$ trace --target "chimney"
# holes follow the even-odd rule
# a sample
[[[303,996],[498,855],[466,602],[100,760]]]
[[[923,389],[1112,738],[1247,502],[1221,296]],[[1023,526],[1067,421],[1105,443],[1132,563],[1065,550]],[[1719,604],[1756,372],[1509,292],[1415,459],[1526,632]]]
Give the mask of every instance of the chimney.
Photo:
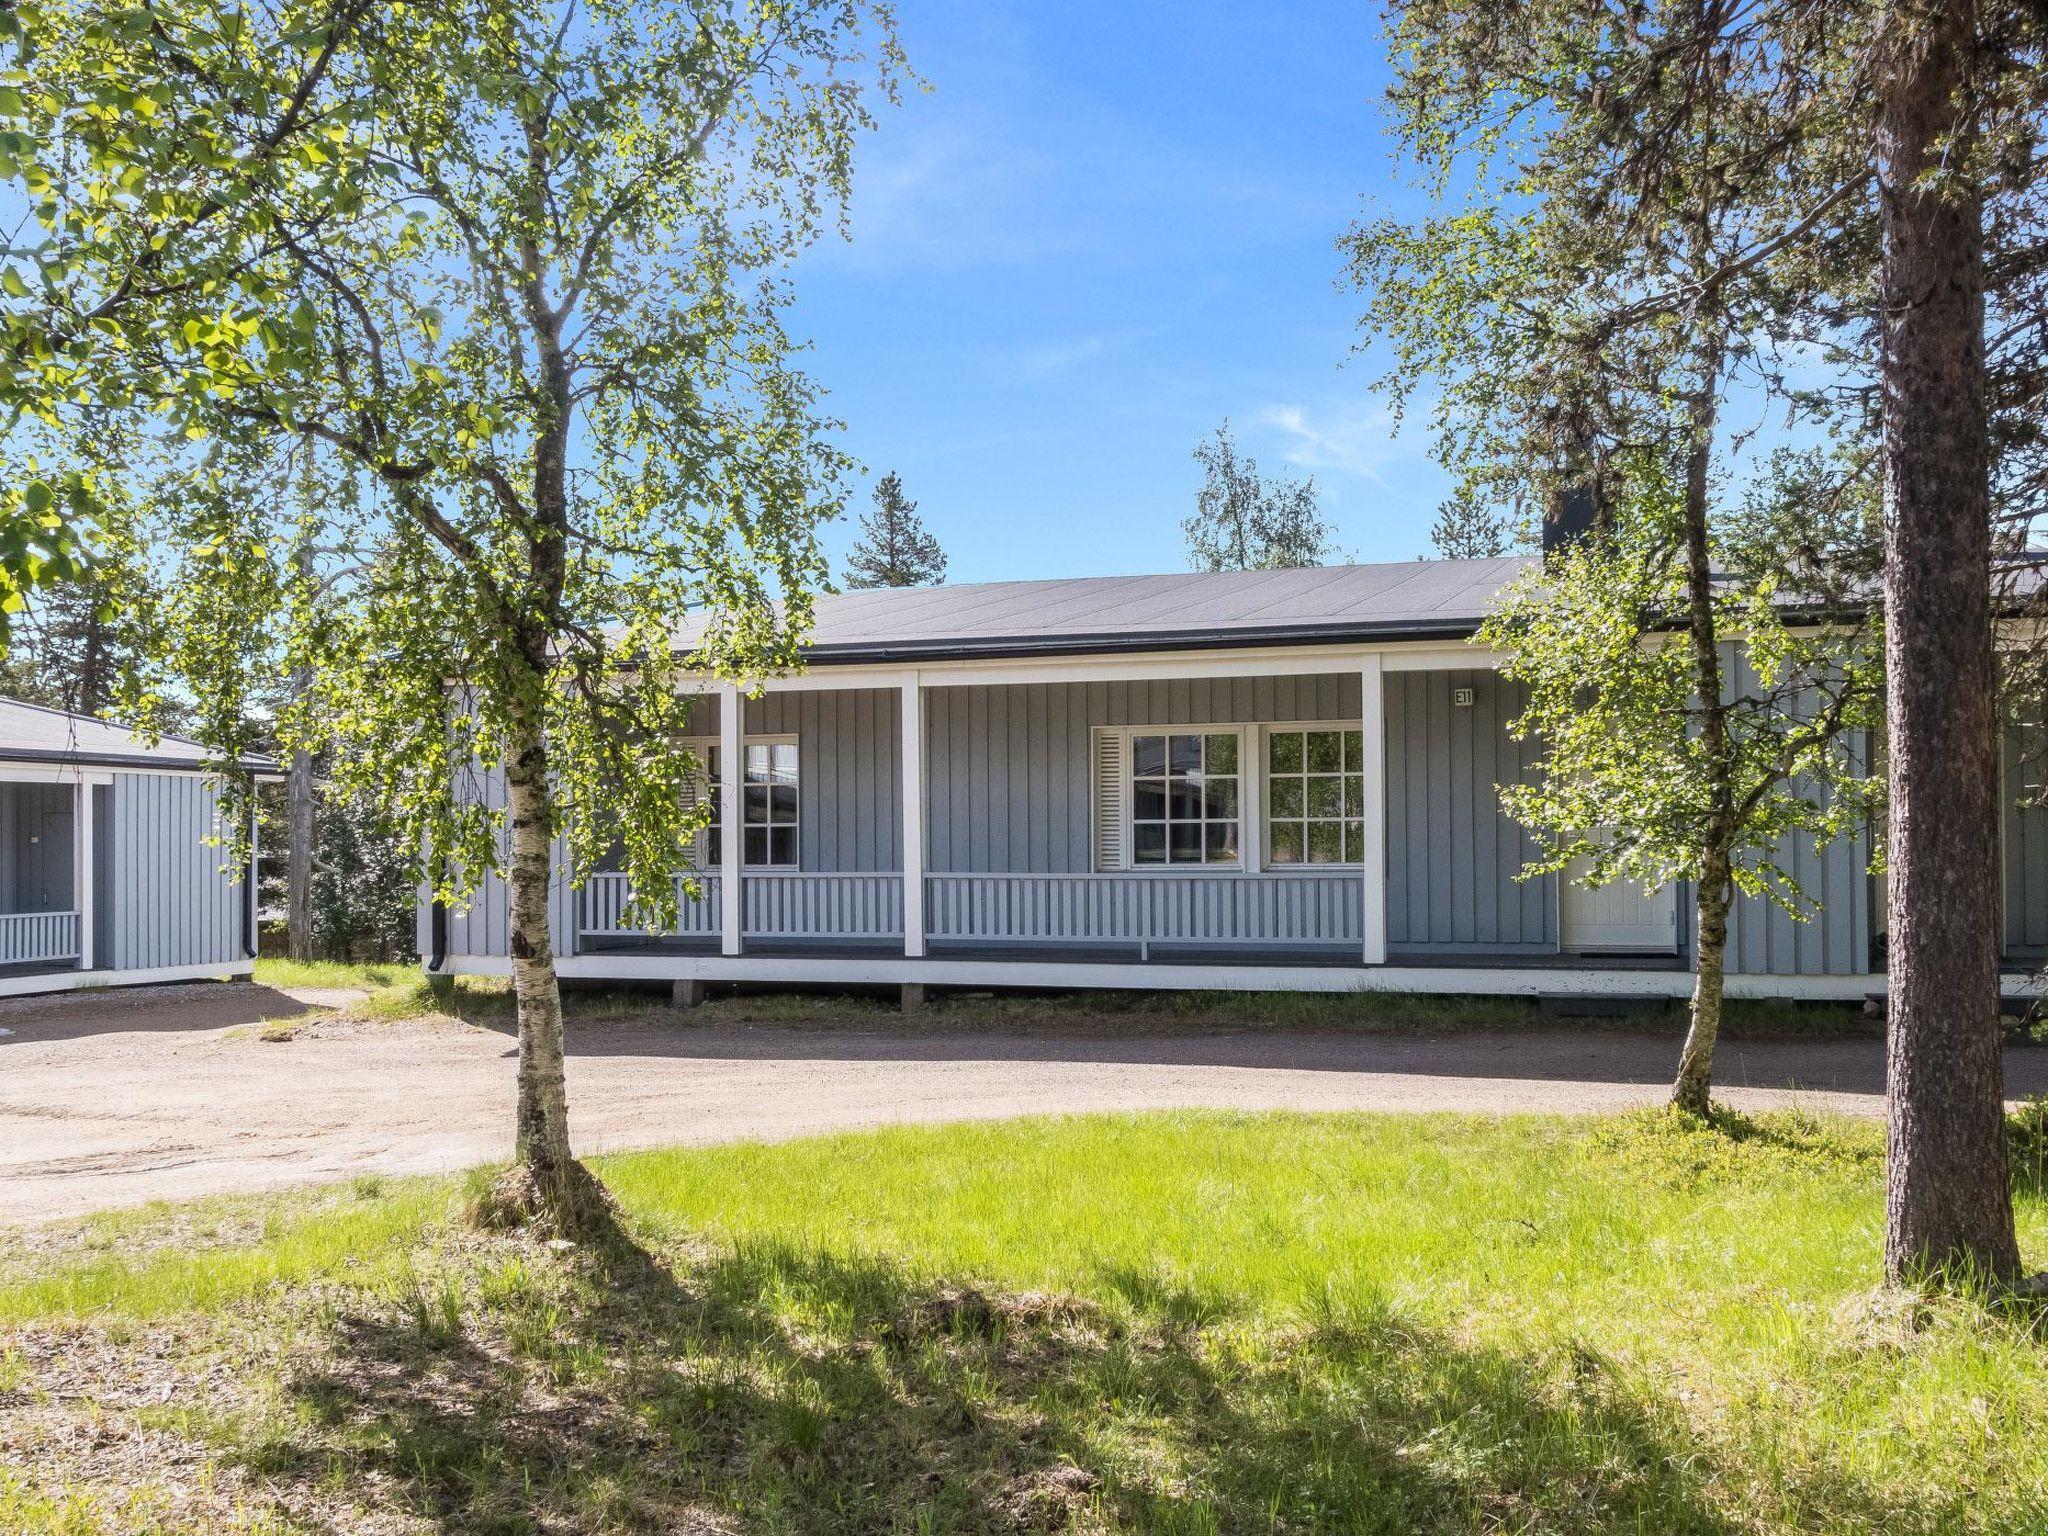
[[[1581,482],[1564,490],[1557,498],[1543,522],[1541,532],[1541,553],[1546,564],[1556,555],[1584,540],[1595,528],[1597,517],[1596,499],[1591,483]]]

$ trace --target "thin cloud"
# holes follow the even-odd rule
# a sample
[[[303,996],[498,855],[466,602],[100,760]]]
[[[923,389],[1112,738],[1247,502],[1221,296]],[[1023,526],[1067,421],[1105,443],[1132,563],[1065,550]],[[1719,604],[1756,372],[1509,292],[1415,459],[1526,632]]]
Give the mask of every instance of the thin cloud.
[[[1302,468],[1354,475],[1382,489],[1392,489],[1384,473],[1395,465],[1415,460],[1423,451],[1414,438],[1415,410],[1399,421],[1385,403],[1373,402],[1314,409],[1295,404],[1273,404],[1256,413],[1253,421],[1282,434],[1281,454],[1288,462]]]

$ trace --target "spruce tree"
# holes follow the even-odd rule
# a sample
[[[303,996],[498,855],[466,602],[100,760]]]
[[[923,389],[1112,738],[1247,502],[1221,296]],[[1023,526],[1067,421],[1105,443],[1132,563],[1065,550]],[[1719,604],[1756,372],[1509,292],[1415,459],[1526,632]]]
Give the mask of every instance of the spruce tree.
[[[874,510],[860,518],[860,535],[848,558],[844,585],[853,590],[926,586],[943,583],[947,568],[947,556],[916,514],[916,503],[906,498],[900,478],[893,470],[879,480],[873,490]]]

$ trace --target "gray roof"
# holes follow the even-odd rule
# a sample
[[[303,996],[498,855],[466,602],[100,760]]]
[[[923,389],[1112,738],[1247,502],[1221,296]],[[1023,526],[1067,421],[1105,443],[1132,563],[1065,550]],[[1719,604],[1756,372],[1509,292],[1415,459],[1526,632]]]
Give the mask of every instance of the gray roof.
[[[815,663],[950,659],[1399,638],[1458,638],[1474,632],[1501,587],[1534,561],[1512,557],[1231,572],[1076,578],[850,592],[820,597],[807,657]]]
[[[199,744],[184,738],[166,735],[152,746],[124,727],[99,719],[9,699],[0,699],[0,760],[100,766],[151,768],[200,768],[207,764],[206,750]],[[242,760],[242,767],[259,772],[274,772],[278,766],[268,758],[251,756]]]

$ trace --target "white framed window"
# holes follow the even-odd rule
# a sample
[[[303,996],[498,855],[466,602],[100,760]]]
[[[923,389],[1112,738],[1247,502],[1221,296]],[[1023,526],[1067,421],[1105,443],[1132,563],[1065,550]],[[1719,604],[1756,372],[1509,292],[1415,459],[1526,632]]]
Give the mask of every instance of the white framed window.
[[[1268,866],[1337,866],[1362,864],[1365,852],[1363,815],[1365,804],[1363,734],[1358,724],[1334,723],[1267,727],[1264,751],[1265,856]]]
[[[800,759],[798,740],[794,735],[749,736],[744,743],[741,790],[742,863],[747,868],[798,868],[801,856]],[[702,793],[712,806],[712,818],[702,843],[702,864],[715,870],[723,860],[723,830],[718,813],[724,768],[722,746],[714,739],[684,742],[704,764],[705,782]]]
[[[1243,859],[1243,776],[1246,765],[1244,728],[1233,726],[1100,727],[1095,734],[1094,844],[1098,869],[1158,869],[1194,866],[1241,867]]]

